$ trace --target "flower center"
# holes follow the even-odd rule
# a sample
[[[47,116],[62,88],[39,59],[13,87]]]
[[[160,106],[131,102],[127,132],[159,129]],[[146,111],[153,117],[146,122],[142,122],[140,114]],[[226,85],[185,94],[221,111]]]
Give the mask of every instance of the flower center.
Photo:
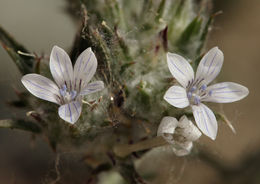
[[[60,90],[59,89],[60,93],[60,94],[63,98],[64,103],[68,103],[75,99],[75,98],[77,95],[77,91],[74,90],[68,91],[67,86],[64,84]]]
[[[189,89],[187,92],[187,96],[190,102],[190,104],[195,105],[199,105],[201,101],[202,98],[208,94],[206,92],[207,86],[208,85],[204,84],[199,87],[195,85],[190,88]]]

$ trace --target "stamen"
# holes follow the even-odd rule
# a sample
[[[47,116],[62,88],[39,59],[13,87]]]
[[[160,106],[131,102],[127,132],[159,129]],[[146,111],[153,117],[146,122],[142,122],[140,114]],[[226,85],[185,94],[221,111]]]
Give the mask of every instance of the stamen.
[[[79,91],[81,91],[81,89],[82,79],[80,79],[79,86]]]
[[[59,91],[62,97],[63,96],[64,97],[66,95],[67,89],[66,85],[64,84],[60,90],[59,88]]]
[[[192,92],[188,92],[187,95],[188,99],[191,99],[192,96]]]
[[[195,81],[194,79],[193,86],[195,86],[198,81],[198,79],[196,79]]]
[[[211,96],[213,92],[211,89],[208,94],[210,95],[208,96]]]
[[[195,105],[199,105],[200,103],[200,97],[199,96],[195,96],[194,99],[194,103]]]
[[[77,79],[78,78],[75,78],[74,85],[74,89],[76,89]]]
[[[190,83],[190,81],[188,81],[188,83],[186,87],[187,89],[189,87]]]
[[[65,91],[67,91],[67,87],[66,84],[63,84],[62,89]]]
[[[204,79],[205,78],[201,78],[197,84],[198,87],[200,84]]]
[[[70,79],[70,90],[72,90],[72,81]]]
[[[207,96],[206,90],[205,92],[204,90],[202,94],[200,94],[200,99],[205,98],[203,97]]]
[[[201,90],[204,91],[206,90],[207,86],[208,85],[204,84],[201,86]]]
[[[72,100],[76,97],[77,93],[75,90],[72,90],[70,93],[71,100]]]
[[[191,94],[192,93],[197,89],[196,86],[193,86],[190,90]]]
[[[59,91],[62,97],[63,95],[63,98],[66,94],[66,90],[62,89],[59,89]]]

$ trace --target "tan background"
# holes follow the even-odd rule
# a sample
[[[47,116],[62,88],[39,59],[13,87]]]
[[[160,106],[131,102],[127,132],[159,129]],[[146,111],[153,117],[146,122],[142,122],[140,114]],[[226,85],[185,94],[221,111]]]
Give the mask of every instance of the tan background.
[[[20,42],[24,44],[29,50],[39,53],[44,51],[47,56],[55,44],[63,48],[68,49],[73,42],[76,31],[76,26],[73,21],[65,12],[65,0],[0,0],[0,24]],[[54,175],[53,166],[53,161],[55,158],[48,145],[40,138],[35,142],[32,141],[30,134],[20,131],[4,130],[0,128],[0,184],[12,184],[16,183],[21,184],[35,184],[42,183],[42,181],[50,175]],[[12,87],[22,88],[20,81],[21,77],[12,61],[2,47],[0,47],[0,117],[1,119],[10,117],[11,115],[17,116],[16,112],[9,108],[7,108],[5,103],[15,97]]]
[[[247,155],[256,153],[260,148],[260,126],[259,119],[260,89],[259,85],[260,73],[260,0],[217,0],[216,10],[223,10],[223,14],[217,17],[214,28],[209,41],[208,48],[217,45],[224,52],[225,60],[219,81],[233,81],[244,85],[248,87],[250,91],[249,95],[245,100],[230,104],[224,104],[221,108],[232,122],[237,132],[235,136],[231,131],[225,124],[220,124],[218,136],[216,141],[212,141],[205,137],[200,140],[200,145],[205,147],[218,159],[222,162],[233,167],[240,164]],[[0,0],[0,25],[1,25],[31,50],[37,52],[45,51],[48,56],[51,49],[54,44],[58,45],[64,48],[69,48],[73,41],[76,30],[76,26],[67,14],[64,13],[65,4],[63,0]],[[19,183],[34,183],[48,174],[46,170],[53,168],[53,155],[46,144],[40,138],[32,147],[30,135],[18,131],[0,130],[0,183],[14,183],[19,177]],[[21,87],[20,80],[20,76],[11,60],[2,48],[0,48],[0,118],[5,118],[9,117],[11,113],[15,116],[15,112],[5,107],[5,102],[15,97],[11,86]],[[224,183],[216,171],[198,159],[195,161],[191,161],[184,159],[185,165],[184,175],[189,176],[173,182],[174,183],[181,181],[184,183]]]

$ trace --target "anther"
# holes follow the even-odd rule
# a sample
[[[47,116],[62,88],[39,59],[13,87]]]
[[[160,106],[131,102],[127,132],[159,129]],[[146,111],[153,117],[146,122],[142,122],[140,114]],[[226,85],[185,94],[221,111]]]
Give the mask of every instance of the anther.
[[[62,89],[65,91],[67,91],[67,87],[66,84],[63,84]]]
[[[188,99],[191,99],[192,96],[192,92],[188,92],[187,95]]]
[[[70,93],[71,98],[70,96],[71,100],[72,100],[76,97],[77,93],[75,90],[72,90]]]
[[[197,105],[201,104],[200,103],[200,97],[199,96],[195,96],[194,100],[194,104]]]
[[[203,91],[205,91],[207,87],[207,85],[205,84],[203,84],[200,89]]]
[[[63,95],[63,98],[66,94],[66,89],[65,91],[62,87],[62,89],[59,89],[59,91],[62,97]]]
[[[210,95],[208,96],[211,96],[213,92],[211,89],[208,94]]]
[[[196,86],[193,86],[190,90],[191,93],[195,91],[197,89]]]

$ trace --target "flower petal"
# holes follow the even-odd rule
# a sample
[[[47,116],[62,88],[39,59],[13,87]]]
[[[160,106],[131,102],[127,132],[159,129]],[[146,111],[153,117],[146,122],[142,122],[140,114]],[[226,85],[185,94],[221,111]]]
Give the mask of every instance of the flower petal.
[[[185,88],[188,86],[189,82],[191,82],[194,78],[194,72],[191,66],[187,60],[181,56],[176,54],[171,53],[167,53],[167,61],[169,69],[174,78]]]
[[[215,140],[217,133],[218,125],[217,127],[217,122],[216,118],[214,114],[206,105],[202,104],[198,105],[193,105],[192,108],[194,117],[197,125],[204,134],[209,137],[213,140]]]
[[[172,117],[167,116],[162,119],[157,131],[157,136],[161,136],[168,142],[172,144],[174,143],[173,136],[173,135],[175,131],[176,126],[177,128],[178,123],[177,119],[173,117]]]
[[[219,83],[212,85],[207,88],[208,94],[203,100],[204,101],[219,103],[228,103],[240,100],[247,96],[249,93],[249,89],[239,84],[231,82],[222,82],[224,83]]]
[[[97,60],[94,53],[92,52],[91,48],[88,48],[79,55],[81,56],[78,57],[74,67],[75,87],[76,90],[79,91],[87,85],[95,73],[97,68]]]
[[[54,46],[51,52],[50,59],[50,69],[53,77],[60,89],[65,84],[69,90],[69,91],[73,89],[73,69],[71,61],[67,53],[61,48],[57,46]]]
[[[60,104],[60,98],[59,89],[55,83],[49,79],[45,77],[38,74],[28,74],[24,76],[23,76],[21,80],[21,81],[28,91],[38,98],[48,101],[53,102],[57,104]]]
[[[196,76],[196,80],[194,81],[200,81],[204,79],[204,84],[208,84],[215,79],[217,75],[218,75],[222,67],[223,62],[224,58],[222,51],[217,48],[219,47],[214,47],[202,58],[197,69]]]
[[[69,103],[64,105],[60,106],[58,112],[60,117],[64,120],[72,124],[74,124],[79,118],[82,110],[82,106],[81,102],[77,101],[73,101]]]
[[[82,89],[80,93],[81,95],[85,95],[97,92],[103,89],[104,89],[104,83],[101,81],[96,81],[91,83],[90,83],[86,85],[84,89]]]
[[[180,129],[182,130],[178,133],[180,134],[188,141],[195,141],[200,138],[201,134],[201,133],[197,127],[196,127],[185,115],[181,117],[179,121],[178,127],[182,128]]]
[[[179,86],[173,86],[169,88],[166,92],[164,96],[164,98],[167,102],[176,107],[180,108],[184,108],[188,106],[189,104],[189,100],[188,100],[186,91],[183,87]]]

